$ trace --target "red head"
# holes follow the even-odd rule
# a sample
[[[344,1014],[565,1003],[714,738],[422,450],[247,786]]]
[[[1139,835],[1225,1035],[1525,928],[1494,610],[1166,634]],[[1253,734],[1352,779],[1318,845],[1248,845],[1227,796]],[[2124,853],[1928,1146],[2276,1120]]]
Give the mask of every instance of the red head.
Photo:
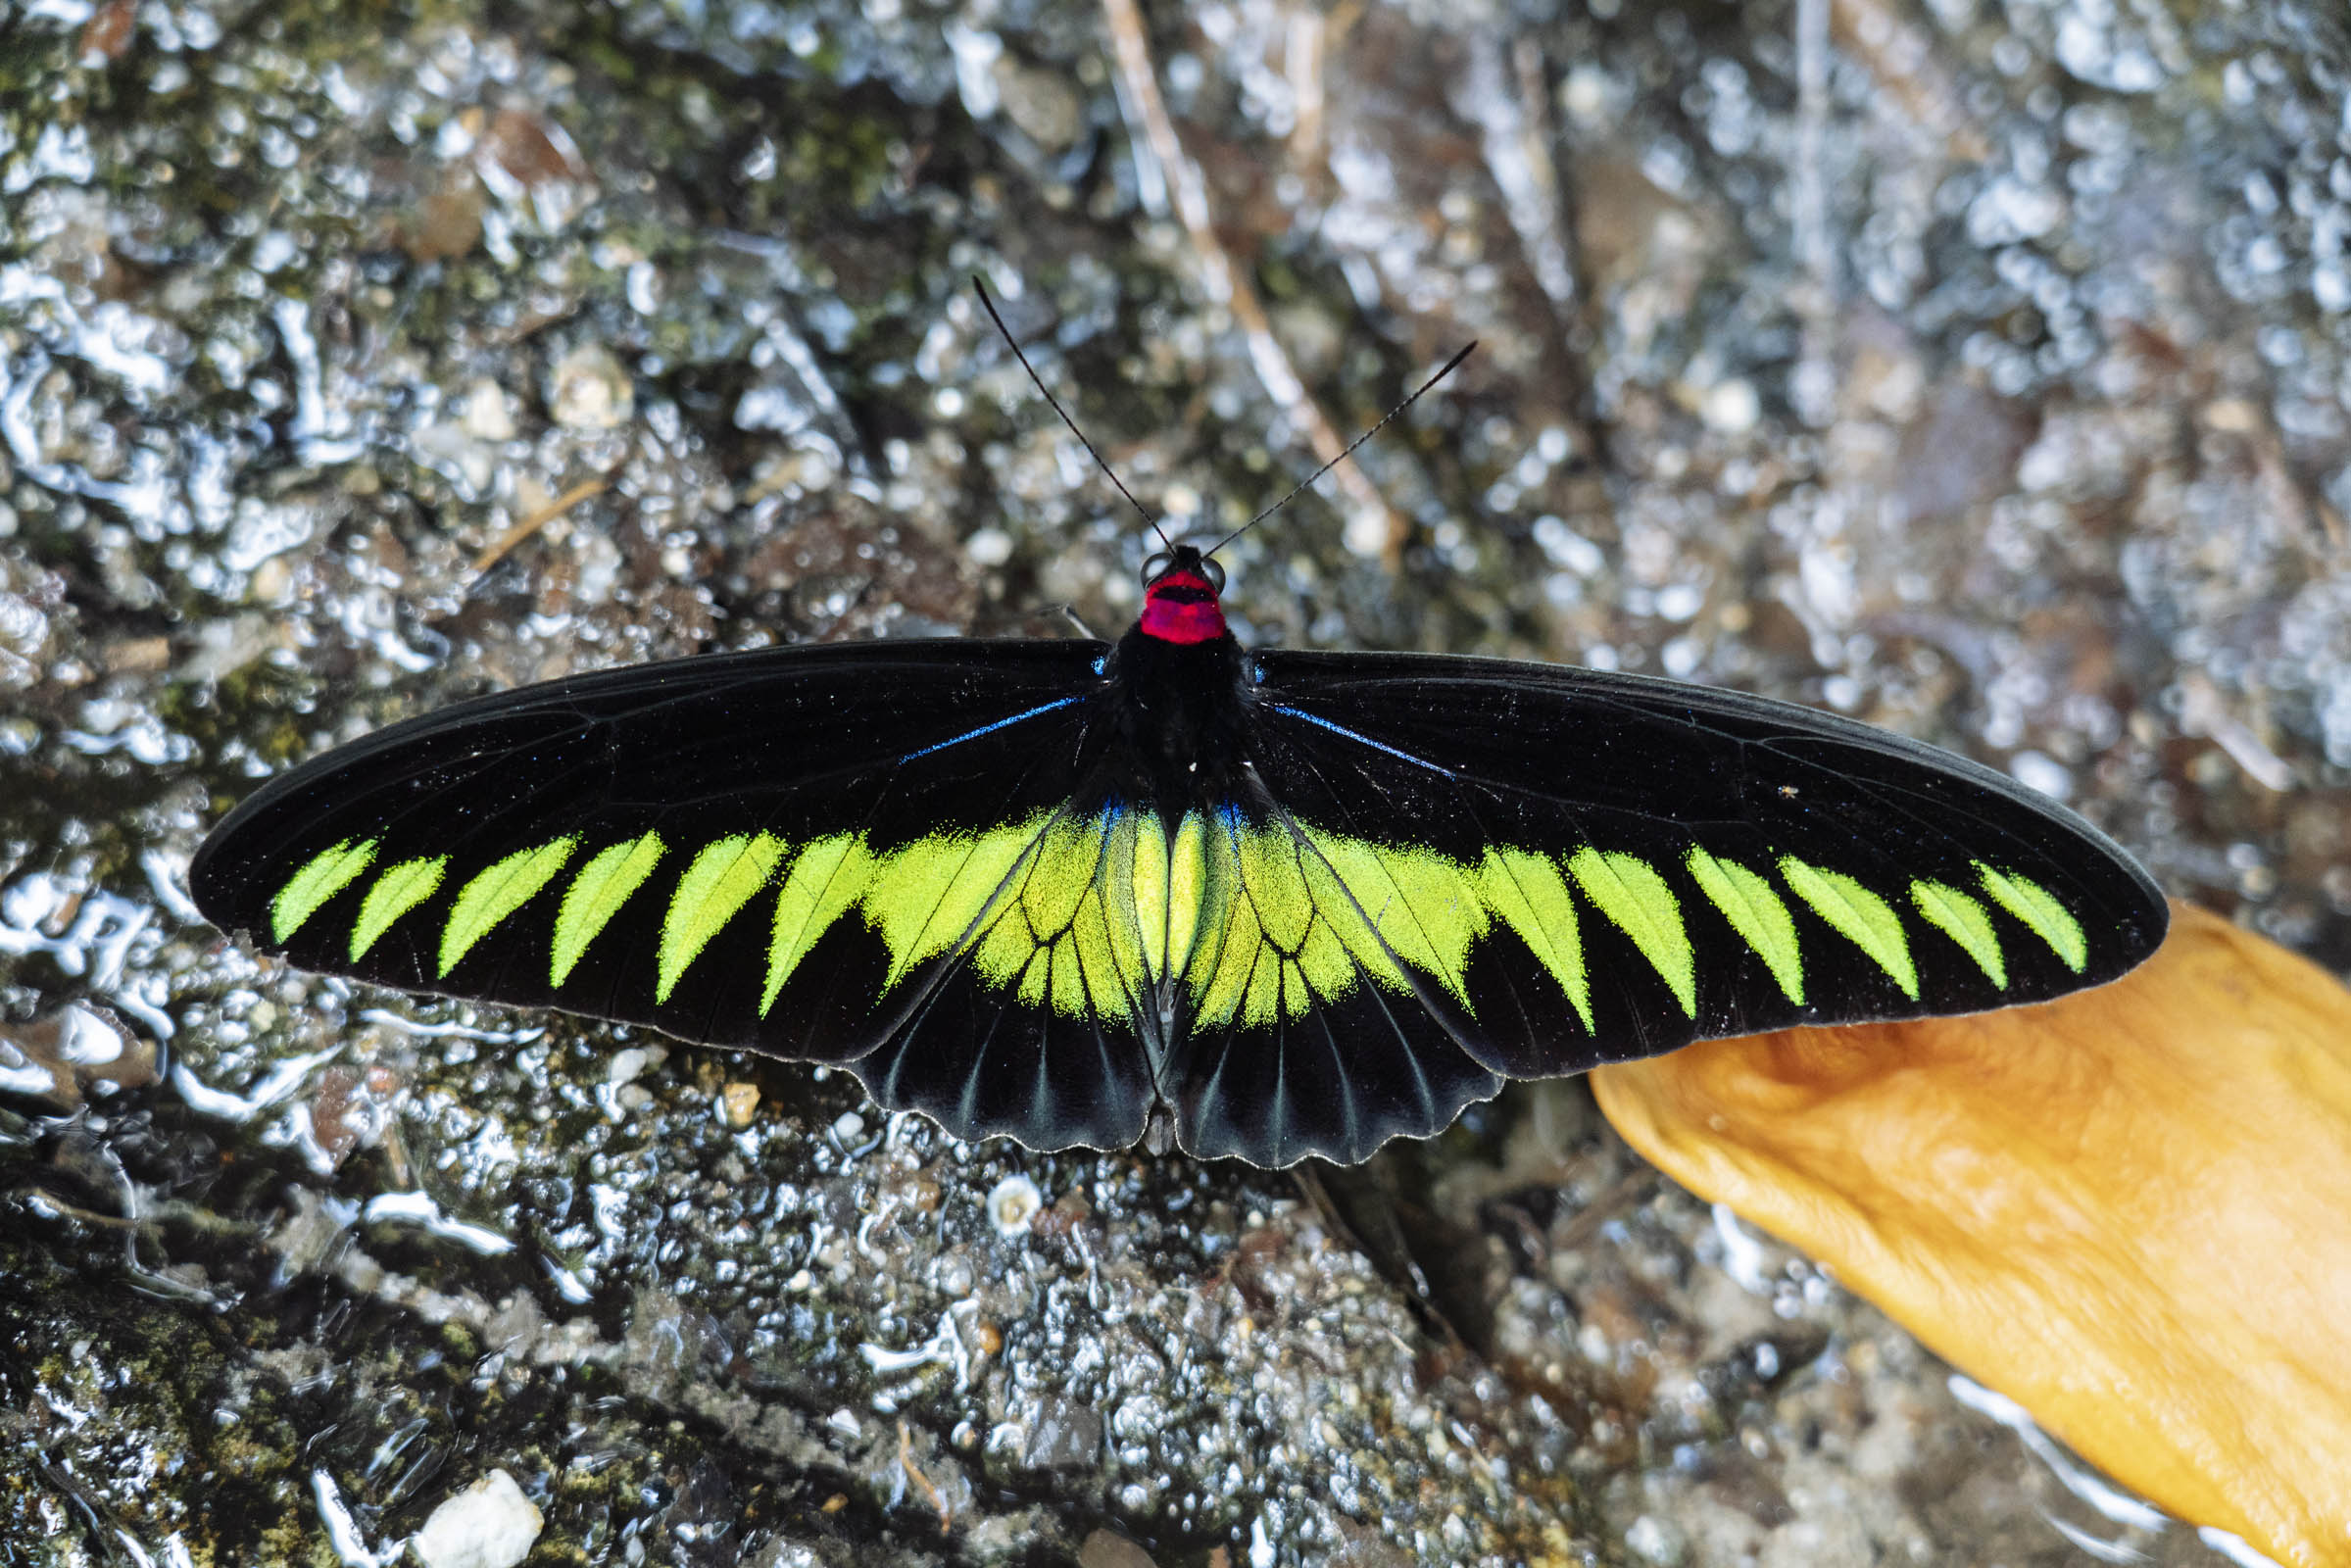
[[[1225,578],[1221,567],[1193,546],[1179,545],[1148,562],[1145,570],[1145,604],[1139,622],[1142,633],[1170,643],[1188,645],[1209,642],[1228,635],[1218,597]]]

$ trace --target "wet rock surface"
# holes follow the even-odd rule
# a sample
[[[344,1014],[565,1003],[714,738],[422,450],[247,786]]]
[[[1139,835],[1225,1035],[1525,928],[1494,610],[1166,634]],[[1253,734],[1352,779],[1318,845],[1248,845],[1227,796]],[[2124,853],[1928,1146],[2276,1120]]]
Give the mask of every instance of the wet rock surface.
[[[181,879],[201,832],[261,777],[324,746],[459,696],[614,662],[792,640],[1119,625],[1150,544],[974,308],[973,271],[1130,486],[1180,523],[1237,525],[1313,466],[1267,340],[1337,429],[1361,429],[1468,337],[1481,353],[1356,459],[1386,512],[1328,484],[1231,549],[1233,613],[1258,641],[1521,654],[1715,681],[1826,705],[2001,763],[2107,825],[2168,884],[2333,965],[2351,967],[2350,44],[2325,6],[2047,4],[1184,6],[1120,41],[1108,13],[1078,5],[263,6],[45,0],[0,17],[0,1542],[13,1561],[381,1562],[452,1505],[495,1506],[542,1563],[2084,1562],[2115,1540],[2160,1563],[2213,1563],[2216,1547],[2055,1469],[1875,1310],[1641,1166],[1572,1084],[1522,1089],[1309,1199],[1286,1174],[955,1143],[868,1105],[853,1081],[589,1024],[369,992],[264,963],[195,916]],[[1219,291],[1117,60],[1143,43],[1221,247],[1266,325]]]

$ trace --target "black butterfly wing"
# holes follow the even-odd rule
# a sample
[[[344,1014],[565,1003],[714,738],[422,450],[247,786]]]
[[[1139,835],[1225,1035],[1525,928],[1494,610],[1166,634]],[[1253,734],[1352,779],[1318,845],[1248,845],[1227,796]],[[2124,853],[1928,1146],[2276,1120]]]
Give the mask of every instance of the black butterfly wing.
[[[1255,656],[1248,749],[1259,799],[1238,812],[1236,834],[1284,861],[1331,934],[1319,957],[1298,919],[1239,919],[1241,949],[1275,951],[1237,1004],[1199,972],[1161,1092],[1178,1106],[1185,1147],[1281,1162],[1311,1152],[1357,1158],[1386,1134],[1433,1131],[1502,1077],[1549,1076],[1672,1050],[1692,1040],[1777,1028],[1950,1013],[2042,1000],[2118,977],[2154,951],[2169,920],[2159,889],[2127,855],[2068,809],[1964,759],[1827,713],[1709,688],[1546,665],[1414,656],[1319,655],[1271,651]]]
[[[1038,929],[1037,898],[1022,899],[1050,846],[1085,855],[1090,834],[1070,828],[1072,794],[1100,764],[1101,644],[911,642],[772,650],[610,670],[463,704],[392,726],[269,782],[220,825],[191,864],[191,892],[208,917],[303,966],[387,985],[641,1022],[684,1039],[849,1065],[891,1106],[923,1109],[963,1137],[1006,1133],[1036,1145],[1122,1147],[1139,1137],[1152,1097],[1134,1007],[1103,1012],[1084,987],[1053,986],[1056,933]]]

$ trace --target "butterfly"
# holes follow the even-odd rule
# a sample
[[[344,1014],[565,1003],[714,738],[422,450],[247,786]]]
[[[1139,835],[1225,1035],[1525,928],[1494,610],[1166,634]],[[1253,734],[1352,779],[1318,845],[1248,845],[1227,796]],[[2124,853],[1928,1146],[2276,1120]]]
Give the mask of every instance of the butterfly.
[[[189,870],[198,907],[300,966],[405,988],[648,1024],[681,1039],[847,1067],[882,1106],[920,1111],[960,1139],[1007,1136],[1035,1149],[1129,1147],[1152,1127],[1190,1153],[1280,1167],[1310,1155],[1359,1161],[1391,1138],[1431,1136],[1510,1079],[1567,1074],[1722,1035],[1966,1011],[2043,1000],[2119,977],[2161,942],[2168,911],[2148,874],[2074,812],[1975,762],[1838,716],[1724,690],[1543,663],[1441,656],[1243,649],[1224,620],[1218,564],[1182,544],[1148,564],[1141,618],[1120,640],[925,640],[777,648],[606,670],[466,702],[389,727],[268,782],[209,835]]]
[[[1120,640],[906,640],[775,648],[612,669],[469,701],[391,726],[270,780],[213,830],[190,863],[190,892],[206,917],[303,967],[409,989],[646,1024],[683,1040],[847,1067],[883,1107],[922,1112],[962,1140],[1006,1136],[1034,1149],[1153,1147],[1266,1165],[1364,1159],[1391,1138],[1432,1136],[1511,1079],[1564,1075],[1723,1035],[1969,1011],[2044,1000],[2120,977],[2160,944],[2169,916],[2158,887],[2125,852],[2070,810],[1971,760],[1830,713],[1719,689],[1543,663],[1442,656],[1244,649],[1226,623],[1215,549],[1176,541],[1145,564],[1141,616]]]

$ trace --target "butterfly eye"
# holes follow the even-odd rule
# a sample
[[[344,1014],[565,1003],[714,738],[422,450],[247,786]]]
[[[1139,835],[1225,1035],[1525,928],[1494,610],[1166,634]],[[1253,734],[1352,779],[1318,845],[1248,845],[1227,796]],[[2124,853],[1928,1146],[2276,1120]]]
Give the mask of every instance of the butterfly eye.
[[[1154,553],[1145,562],[1141,578],[1147,587],[1180,565],[1198,572],[1219,596],[1225,587],[1226,575],[1222,565],[1193,545],[1180,543],[1172,549]]]

